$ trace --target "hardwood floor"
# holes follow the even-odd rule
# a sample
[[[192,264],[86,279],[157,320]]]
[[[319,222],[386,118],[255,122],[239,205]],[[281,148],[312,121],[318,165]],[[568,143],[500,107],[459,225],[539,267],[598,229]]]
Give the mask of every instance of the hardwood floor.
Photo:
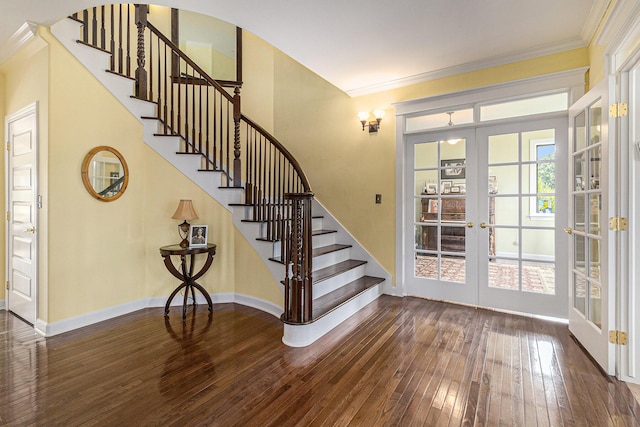
[[[182,324],[178,307],[166,322],[161,308],[148,309],[45,340],[34,334],[32,329],[5,311],[0,312],[0,425],[121,425],[318,426],[322,425],[533,426],[639,426],[640,407],[625,384],[603,376],[568,334],[566,325],[420,299],[383,296],[336,330],[307,348],[288,348],[281,343],[282,326],[278,319],[259,311],[234,304],[216,304],[211,316],[203,305]]]

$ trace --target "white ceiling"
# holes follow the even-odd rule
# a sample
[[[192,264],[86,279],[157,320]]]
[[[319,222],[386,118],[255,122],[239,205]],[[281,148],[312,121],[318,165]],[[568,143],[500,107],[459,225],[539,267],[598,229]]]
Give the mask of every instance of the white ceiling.
[[[588,45],[608,5],[608,0],[308,0],[165,0],[155,0],[155,4],[181,8],[211,15],[244,28],[262,38],[349,94],[356,95],[403,85]],[[6,58],[8,50],[6,42],[25,21],[48,25],[75,11],[107,2],[79,0],[0,0],[0,46],[5,52],[0,51],[0,61]]]

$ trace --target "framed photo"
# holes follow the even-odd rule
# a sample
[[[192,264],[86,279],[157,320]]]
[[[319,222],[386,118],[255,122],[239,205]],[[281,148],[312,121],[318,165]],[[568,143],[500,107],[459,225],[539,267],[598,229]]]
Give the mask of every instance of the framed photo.
[[[492,194],[496,194],[498,191],[498,184],[497,177],[495,176],[489,176],[489,193]]]
[[[437,194],[438,190],[437,189],[437,184],[435,183],[428,183],[426,187],[426,193],[429,194]]]
[[[208,225],[197,225],[193,224],[190,226],[189,239],[189,247],[206,247],[207,243]]]
[[[462,194],[466,194],[466,184],[457,184],[456,187],[458,187],[460,189],[460,193]]]
[[[452,186],[450,190],[451,190],[451,193],[461,193],[461,188],[457,185],[453,185],[455,186]]]
[[[443,194],[447,194],[451,192],[452,182],[453,181],[441,181],[441,193]]]
[[[428,202],[428,213],[437,214],[438,212],[438,200],[436,199],[430,199]]]
[[[466,172],[465,163],[465,159],[450,159],[448,160],[441,160],[441,179],[460,179],[465,178],[465,170]]]

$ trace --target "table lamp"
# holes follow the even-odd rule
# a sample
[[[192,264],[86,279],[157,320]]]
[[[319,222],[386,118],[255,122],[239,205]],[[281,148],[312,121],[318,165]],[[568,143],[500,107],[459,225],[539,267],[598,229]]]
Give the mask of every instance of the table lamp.
[[[189,237],[190,224],[186,221],[190,220],[199,219],[193,207],[191,200],[187,200],[181,199],[175,212],[171,218],[181,220],[185,221],[178,226],[179,234],[182,239],[179,245],[183,248],[187,248],[189,245],[188,235]]]

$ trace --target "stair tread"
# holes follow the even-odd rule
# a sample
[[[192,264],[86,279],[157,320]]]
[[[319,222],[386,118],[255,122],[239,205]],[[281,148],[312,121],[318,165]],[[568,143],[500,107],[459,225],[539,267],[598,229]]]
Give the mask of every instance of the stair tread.
[[[317,230],[313,230],[312,233],[313,236],[324,235],[326,234],[337,233],[337,230],[330,230],[324,229],[321,229]]]
[[[367,263],[367,261],[350,259],[318,270],[313,273],[313,284],[329,279],[347,271],[354,269],[358,267]]]
[[[255,219],[244,219],[240,221],[242,222],[253,223],[265,223],[269,221],[266,219],[257,220]],[[251,207],[254,205],[249,205],[240,203],[238,204],[229,204],[229,206],[246,207]],[[319,217],[314,216],[312,217],[315,219],[320,219],[324,217],[318,216]],[[292,220],[289,218],[281,218],[287,221],[288,221]],[[219,187],[222,188],[235,188],[233,187]]]
[[[312,257],[316,257],[327,254],[332,252],[336,252],[342,250],[347,249],[352,247],[352,245],[338,244],[334,244],[326,246],[315,248],[314,247]],[[280,263],[284,263],[281,257],[273,257],[268,260]],[[242,221],[252,222],[248,220],[244,220]]]
[[[365,291],[378,284],[384,282],[384,278],[369,276],[364,276],[352,282],[351,282],[336,290],[314,300],[313,307],[312,322],[317,320],[327,314],[354,298]]]
[[[350,248],[352,247],[352,245],[338,244],[333,244],[325,246],[316,248],[313,249],[312,257],[316,257],[330,253]]]

